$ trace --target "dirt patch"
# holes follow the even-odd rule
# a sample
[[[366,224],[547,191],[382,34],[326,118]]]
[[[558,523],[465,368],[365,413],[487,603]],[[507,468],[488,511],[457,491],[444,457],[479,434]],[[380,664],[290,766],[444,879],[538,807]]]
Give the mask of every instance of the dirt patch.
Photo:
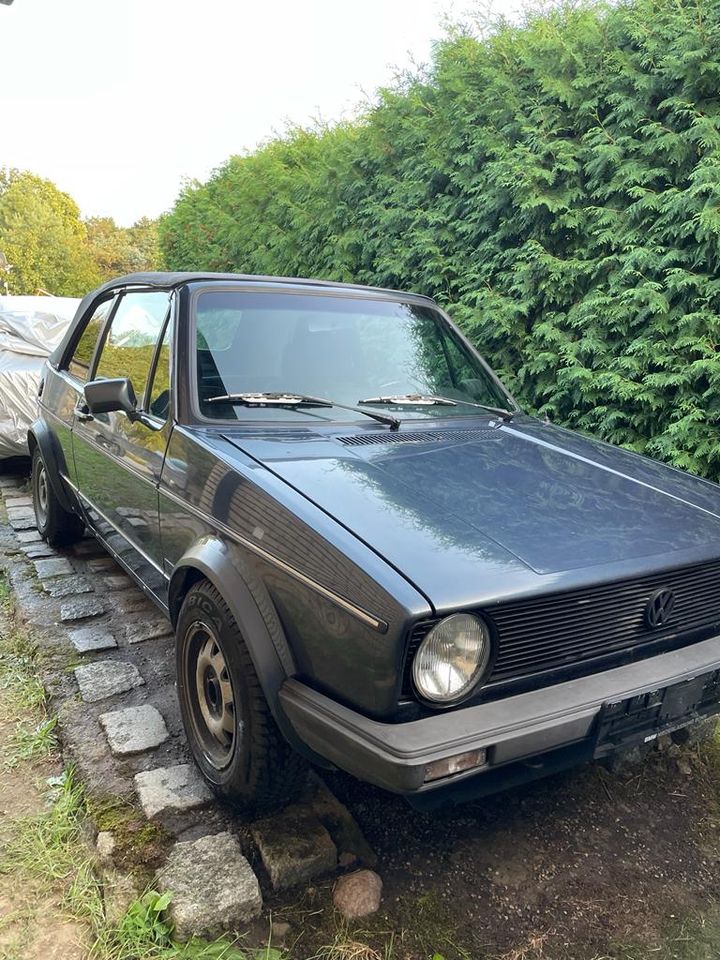
[[[379,856],[384,883],[383,910],[371,926],[369,942],[379,946],[386,930],[405,931],[403,957],[420,958],[437,951],[446,958],[525,956],[572,960],[625,956],[623,944],[642,943],[649,949],[661,942],[670,927],[684,917],[710,908],[720,895],[718,789],[720,778],[720,750],[715,744],[686,751],[690,775],[681,774],[673,760],[655,754],[622,776],[595,766],[462,806],[426,814],[415,813],[400,800],[338,774],[331,786],[352,811]]]
[[[63,889],[49,893],[44,885],[24,882],[20,885],[12,873],[5,874],[0,871],[0,960],[80,960],[86,956],[86,931],[78,924],[68,921],[62,910]],[[32,714],[20,710],[0,688],[0,758],[0,775],[2,782],[0,805],[0,851],[20,819],[43,812],[48,790],[47,779],[60,775],[61,769],[57,760],[45,760],[21,764],[14,768],[6,766],[17,722],[37,719]]]
[[[675,759],[657,753],[623,774],[614,774],[596,765],[465,805],[424,814],[414,811],[403,801],[338,773],[330,778],[333,791],[348,805],[377,854],[384,883],[382,907],[376,916],[342,928],[331,910],[331,882],[302,892],[294,904],[274,903],[275,917],[289,921],[299,937],[291,953],[294,960],[312,956],[339,936],[397,960],[427,960],[437,954],[445,960],[652,960],[705,960],[720,956],[720,926],[716,904],[720,897],[720,815],[718,805],[720,746],[711,744],[683,751],[680,770]]]

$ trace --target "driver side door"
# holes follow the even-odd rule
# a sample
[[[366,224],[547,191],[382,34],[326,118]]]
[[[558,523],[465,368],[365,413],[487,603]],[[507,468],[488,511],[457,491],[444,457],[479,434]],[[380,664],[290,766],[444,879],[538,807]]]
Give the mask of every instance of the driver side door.
[[[124,292],[101,337],[89,379],[128,377],[133,386],[142,420],[131,420],[124,411],[92,414],[81,406],[76,413],[72,443],[78,487],[94,527],[110,548],[141,580],[150,591],[163,601],[166,581],[163,572],[158,513],[158,485],[166,448],[169,428],[166,405],[158,405],[153,382],[167,381],[168,345],[170,337],[170,292],[153,290]]]

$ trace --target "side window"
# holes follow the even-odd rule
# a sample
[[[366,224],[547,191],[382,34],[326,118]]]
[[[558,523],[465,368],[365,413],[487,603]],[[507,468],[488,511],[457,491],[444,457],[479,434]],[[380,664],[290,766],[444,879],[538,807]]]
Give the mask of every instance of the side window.
[[[129,293],[124,295],[114,315],[103,345],[95,374],[97,378],[129,377],[140,405],[143,400],[154,352],[168,311],[169,293],[162,291],[149,292]]]
[[[76,345],[73,355],[68,367],[69,372],[74,376],[83,381],[88,380],[88,374],[97,341],[116,299],[112,298],[100,304],[88,322]]]
[[[169,411],[170,389],[170,369],[172,338],[172,323],[170,319],[167,324],[164,336],[158,352],[157,364],[154,374],[150,392],[148,411],[151,415],[165,421]]]

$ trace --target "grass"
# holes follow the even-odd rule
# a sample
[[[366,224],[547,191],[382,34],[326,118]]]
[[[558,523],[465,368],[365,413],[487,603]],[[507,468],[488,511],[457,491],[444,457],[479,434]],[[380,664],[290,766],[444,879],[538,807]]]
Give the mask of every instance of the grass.
[[[0,873],[13,875],[20,879],[42,879],[50,881],[64,881],[72,878],[74,874],[88,863],[90,855],[82,838],[81,826],[84,818],[84,802],[81,788],[70,771],[66,771],[56,782],[51,783],[47,809],[38,814],[27,816],[14,821],[0,855]]]
[[[650,946],[646,944],[635,944],[620,946],[613,956],[613,960],[716,960],[720,955],[720,905],[714,905],[703,914],[679,922],[666,932],[661,943]]]
[[[384,956],[376,950],[366,944],[349,937],[343,932],[339,932],[332,944],[322,948],[318,951],[313,960],[389,960],[393,952],[385,952]]]
[[[3,693],[4,708],[18,715],[14,731],[4,751],[4,765],[13,768],[25,761],[39,760],[49,756],[57,746],[56,730],[57,718],[47,716],[45,692],[37,674],[38,650],[29,633],[15,618],[8,584],[5,577],[0,577],[0,689]]]
[[[2,762],[7,769],[27,774],[28,790],[44,780],[44,801],[36,812],[0,822],[0,878],[6,889],[23,894],[0,918],[0,960],[23,960],[30,955],[34,935],[51,923],[51,904],[57,904],[55,922],[70,921],[80,926],[88,960],[282,960],[283,954],[269,944],[261,949],[245,949],[237,942],[224,937],[211,942],[196,940],[175,944],[167,914],[170,896],[148,888],[115,923],[106,916],[101,877],[96,872],[94,850],[88,841],[95,815],[100,828],[111,829],[120,837],[126,857],[167,839],[154,825],[143,824],[135,830],[137,813],[132,805],[114,798],[90,802],[73,768],[66,768],[60,775],[47,780],[48,759],[59,765],[56,719],[48,716],[44,691],[37,674],[39,652],[29,632],[15,617],[6,578],[0,576],[0,702],[3,714],[15,721],[15,730],[3,738]]]
[[[10,738],[4,761],[7,767],[13,768],[25,761],[31,761],[49,757],[57,748],[57,738],[56,733],[57,717],[47,717],[36,724],[22,720],[17,723],[15,731]]]
[[[72,770],[67,770],[51,786],[48,806],[41,813],[18,819],[13,824],[0,855],[0,874],[10,875],[16,883],[29,883],[33,891],[63,889],[62,906],[68,917],[89,927],[89,960],[252,960],[281,960],[283,954],[270,946],[257,950],[246,951],[229,939],[223,938],[210,942],[194,940],[181,944],[172,941],[172,926],[165,916],[171,897],[149,889],[130,906],[118,923],[111,923],[106,919],[100,878],[96,877],[92,852],[86,841],[87,806],[83,789]]]
[[[376,949],[364,942],[366,935],[365,931],[357,930],[351,931],[347,924],[343,923],[338,930],[332,943],[322,947],[309,960],[396,960],[395,941],[394,933],[390,933],[387,941],[382,950]],[[444,960],[438,954],[439,960]]]
[[[37,648],[28,631],[15,620],[10,591],[7,579],[0,575],[0,690],[5,693],[4,700],[7,706],[16,711],[35,712],[45,713],[45,693],[37,672],[36,661],[38,654]]]
[[[172,928],[163,915],[170,902],[170,896],[150,890],[132,904],[116,926],[105,925],[96,939],[90,957],[94,960],[250,960],[281,960],[282,954],[270,946],[259,950],[246,952],[229,940],[223,938],[210,942],[195,940],[180,944],[172,941]]]

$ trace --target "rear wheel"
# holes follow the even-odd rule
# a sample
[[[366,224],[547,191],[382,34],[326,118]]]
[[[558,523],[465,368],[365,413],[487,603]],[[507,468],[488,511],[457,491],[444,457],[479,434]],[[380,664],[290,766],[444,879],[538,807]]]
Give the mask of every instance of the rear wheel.
[[[254,813],[267,812],[296,798],[307,780],[307,765],[286,742],[273,719],[240,630],[220,593],[206,580],[190,588],[181,609],[176,630],[176,661],[179,699],[185,728],[193,755],[204,776],[216,793],[228,802]]]
[[[47,469],[39,449],[35,447],[32,460],[32,496],[37,528],[42,537],[53,547],[71,543],[81,538],[84,531],[84,523],[79,516],[66,510],[61,504],[54,491],[48,476]]]

